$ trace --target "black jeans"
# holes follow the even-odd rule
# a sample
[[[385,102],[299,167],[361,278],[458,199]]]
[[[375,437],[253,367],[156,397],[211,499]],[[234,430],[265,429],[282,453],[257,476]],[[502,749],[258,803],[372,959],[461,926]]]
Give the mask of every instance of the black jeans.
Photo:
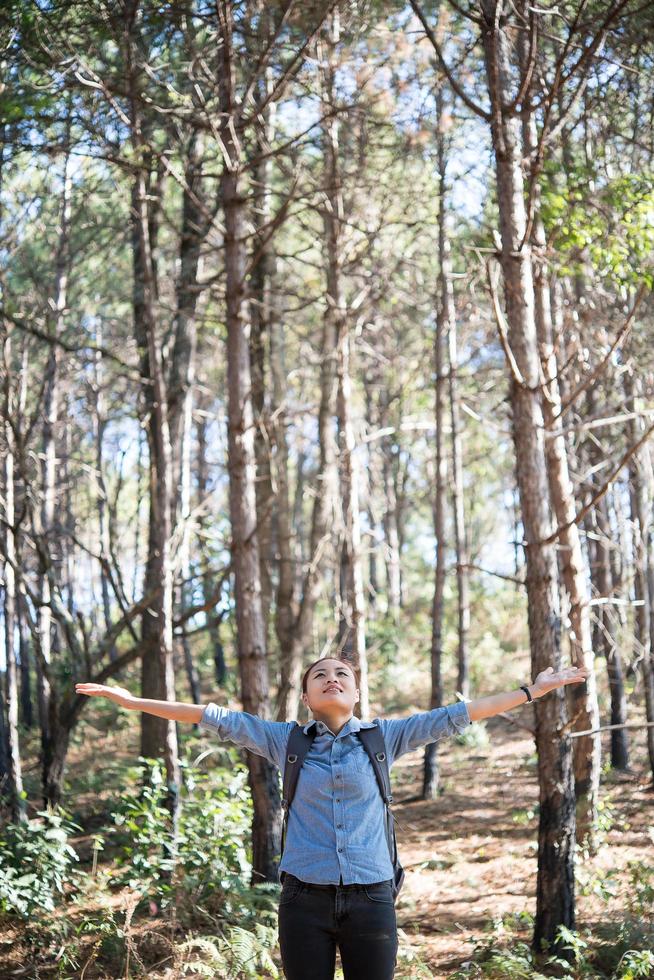
[[[364,885],[311,885],[285,874],[279,909],[279,937],[284,972],[287,980],[333,980],[337,945],[340,951],[345,980],[392,980],[397,954],[396,918],[390,881]]]

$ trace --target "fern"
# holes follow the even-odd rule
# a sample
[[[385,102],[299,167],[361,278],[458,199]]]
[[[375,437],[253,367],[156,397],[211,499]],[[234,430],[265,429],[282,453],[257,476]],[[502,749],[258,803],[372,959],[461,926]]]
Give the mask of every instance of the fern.
[[[239,926],[229,926],[223,935],[213,939],[199,936],[190,938],[178,948],[183,954],[193,951],[199,954],[185,962],[181,968],[184,975],[207,977],[221,976],[228,977],[232,980],[257,980],[263,976],[278,980],[280,975],[269,950],[275,945],[276,939],[275,930],[262,924],[257,924],[252,931]]]

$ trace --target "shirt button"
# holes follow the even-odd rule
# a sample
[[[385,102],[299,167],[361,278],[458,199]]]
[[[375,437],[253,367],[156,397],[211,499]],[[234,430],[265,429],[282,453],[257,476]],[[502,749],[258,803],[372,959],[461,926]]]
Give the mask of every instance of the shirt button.
[[[339,853],[342,853],[343,852],[343,848],[341,847],[339,847],[338,850]]]
[[[337,798],[335,802],[338,803],[340,803],[340,798]]]
[[[340,823],[336,825],[337,827],[337,829],[342,829],[342,826],[344,826]]]

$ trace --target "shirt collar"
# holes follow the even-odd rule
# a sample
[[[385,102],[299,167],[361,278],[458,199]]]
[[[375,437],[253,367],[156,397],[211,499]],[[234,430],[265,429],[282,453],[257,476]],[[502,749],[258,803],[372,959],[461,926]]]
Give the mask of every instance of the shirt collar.
[[[374,722],[361,721],[357,716],[352,716],[341,730],[338,737],[365,729],[375,727]],[[330,729],[322,722],[318,722],[314,718],[302,727],[305,734],[309,734],[314,725],[317,734],[323,734],[328,731],[333,735]]]

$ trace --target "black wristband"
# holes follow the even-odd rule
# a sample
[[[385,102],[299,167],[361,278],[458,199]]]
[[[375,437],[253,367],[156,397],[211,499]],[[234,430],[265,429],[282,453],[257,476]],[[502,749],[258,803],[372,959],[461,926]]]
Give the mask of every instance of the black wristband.
[[[529,703],[533,701],[533,699],[531,695],[527,686],[522,684],[519,688],[525,692]]]

